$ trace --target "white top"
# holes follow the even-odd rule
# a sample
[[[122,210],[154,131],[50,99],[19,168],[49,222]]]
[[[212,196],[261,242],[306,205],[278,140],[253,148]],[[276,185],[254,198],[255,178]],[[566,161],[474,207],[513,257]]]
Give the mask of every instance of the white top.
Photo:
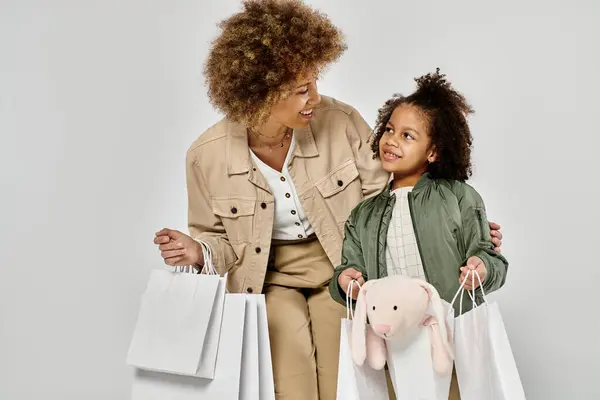
[[[295,145],[294,136],[292,135],[291,143],[281,172],[277,171],[266,164],[255,155],[254,152],[250,151],[251,156],[257,167],[266,180],[274,197],[275,210],[272,237],[273,239],[286,240],[294,240],[306,238],[314,232],[305,214],[288,170],[288,164],[289,158],[293,151]]]
[[[387,235],[386,257],[387,269],[388,275],[404,275],[425,280],[425,276],[420,255],[418,248],[414,231],[408,199],[408,194],[412,189],[412,187],[403,187],[397,189],[392,192],[396,197],[396,202],[393,210]]]

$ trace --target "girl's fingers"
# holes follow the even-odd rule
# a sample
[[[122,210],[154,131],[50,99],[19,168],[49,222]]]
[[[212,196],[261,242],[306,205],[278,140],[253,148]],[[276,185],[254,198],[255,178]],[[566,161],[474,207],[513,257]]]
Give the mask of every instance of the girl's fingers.
[[[472,291],[475,287],[475,289],[479,287],[479,283],[477,282],[473,288],[473,286],[471,282],[467,283],[465,283],[464,288],[465,290]]]
[[[466,283],[465,280],[466,274],[461,274],[460,278],[459,279],[459,284],[463,284],[464,281],[464,283],[463,288],[466,290],[473,290],[472,283],[472,281],[469,273],[469,278],[468,276]]]
[[[465,286],[466,288],[468,284],[469,286],[471,282],[469,282],[470,277],[470,273],[469,275],[468,278],[466,273],[462,273],[459,279],[459,283],[462,284],[464,281],[465,283],[464,287]],[[465,282],[465,279],[467,279],[467,282]]]

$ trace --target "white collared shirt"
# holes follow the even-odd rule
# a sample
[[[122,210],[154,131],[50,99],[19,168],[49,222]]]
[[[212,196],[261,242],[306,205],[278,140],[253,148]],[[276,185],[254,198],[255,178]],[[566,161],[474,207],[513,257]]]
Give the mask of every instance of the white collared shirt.
[[[251,157],[257,167],[266,180],[273,194],[275,207],[272,238],[280,240],[294,240],[306,238],[314,233],[314,232],[303,210],[295,187],[290,176],[287,165],[294,149],[295,145],[294,135],[292,133],[291,143],[281,172],[277,171],[269,166],[261,160],[250,150]]]
[[[414,231],[408,199],[408,194],[414,187],[402,187],[391,192],[396,196],[396,200],[389,226],[387,235],[386,258],[388,276],[395,275],[403,275],[415,278],[425,279],[424,271]]]

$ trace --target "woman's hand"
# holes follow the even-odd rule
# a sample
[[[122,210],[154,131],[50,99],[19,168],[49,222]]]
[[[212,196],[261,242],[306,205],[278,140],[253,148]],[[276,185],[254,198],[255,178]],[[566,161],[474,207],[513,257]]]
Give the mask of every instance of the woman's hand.
[[[170,266],[188,266],[203,265],[204,263],[202,247],[199,243],[189,236],[179,231],[165,228],[155,234],[154,243],[158,245],[160,251],[165,263]]]
[[[482,284],[486,277],[487,271],[486,267],[483,261],[479,257],[473,256],[468,259],[466,266],[460,268],[461,274],[459,278],[459,283],[461,284],[466,280],[464,287],[465,290],[472,290],[480,286],[480,280]],[[476,276],[473,271],[477,272],[479,279]]]
[[[349,294],[346,292],[351,281],[356,280],[362,286],[365,282],[364,278],[362,277],[362,273],[358,271],[353,268],[348,268],[342,271],[338,277],[338,283],[344,292],[344,293]],[[353,285],[352,290],[350,297],[356,300],[360,289],[359,289],[358,285]]]
[[[502,239],[502,233],[500,232],[501,226],[498,224],[490,221],[489,223],[490,229],[490,233],[492,238],[492,242],[495,246],[494,251],[498,252],[496,253],[501,253]]]

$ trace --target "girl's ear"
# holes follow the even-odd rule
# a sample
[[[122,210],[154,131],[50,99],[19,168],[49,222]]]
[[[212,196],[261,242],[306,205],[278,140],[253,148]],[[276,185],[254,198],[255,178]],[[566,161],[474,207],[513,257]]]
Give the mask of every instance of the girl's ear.
[[[428,153],[427,160],[429,163],[433,163],[437,161],[438,161],[438,155],[436,149],[432,145]]]

